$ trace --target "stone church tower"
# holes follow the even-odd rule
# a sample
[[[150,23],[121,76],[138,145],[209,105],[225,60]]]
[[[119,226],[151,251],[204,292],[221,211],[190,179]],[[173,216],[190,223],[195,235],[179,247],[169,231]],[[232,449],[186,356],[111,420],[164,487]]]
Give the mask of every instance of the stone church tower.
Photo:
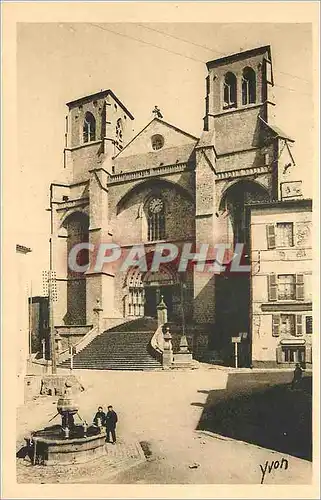
[[[78,243],[87,241],[95,245],[111,241],[112,235],[110,231],[108,211],[108,196],[107,179],[112,173],[112,159],[129,141],[132,135],[132,122],[134,118],[111,90],[107,90],[66,103],[69,111],[66,121],[66,147],[64,151],[66,173],[68,178],[68,184],[51,184],[52,239],[52,253],[53,267],[56,271],[58,280],[58,302],[55,308],[55,323],[59,325],[65,324],[84,325],[92,324],[94,319],[94,308],[101,304],[102,298],[108,290],[108,299],[104,304],[104,313],[113,314],[113,285],[111,277],[101,272],[96,273],[89,271],[84,274],[71,271],[68,265],[68,256],[72,248]],[[79,257],[83,266],[89,259],[88,252],[84,250]]]
[[[292,140],[269,122],[270,109],[274,105],[269,96],[273,75],[270,46],[265,46],[207,62],[208,75],[206,81],[206,111],[202,136],[197,138],[157,117],[132,139],[132,115],[110,89],[68,103],[65,161],[69,182],[51,185],[52,243],[52,265],[58,276],[58,302],[55,308],[55,325],[93,325],[97,308],[101,309],[106,329],[114,321],[122,322],[144,316],[155,316],[157,305],[163,295],[171,320],[179,322],[182,314],[182,288],[187,319],[191,323],[210,328],[213,348],[224,348],[225,341],[238,331],[249,331],[249,275],[216,274],[212,272],[198,272],[195,267],[179,273],[174,263],[164,266],[160,272],[130,270],[125,272],[108,270],[96,271],[90,268],[84,273],[71,271],[68,265],[68,255],[75,244],[88,241],[97,248],[100,243],[116,243],[125,252],[134,245],[144,244],[148,257],[152,257],[158,242],[174,243],[180,251],[187,243],[197,252],[202,244],[213,246],[218,243],[230,244],[232,251],[237,243],[244,244],[243,259],[246,264],[250,232],[248,224],[246,205],[250,203],[279,200],[281,182],[289,178],[294,161],[290,149]],[[90,258],[87,250],[78,257],[81,264],[86,264]],[[212,264],[205,255],[205,264]]]
[[[246,208],[246,204],[258,202],[266,202],[280,199],[280,185],[284,178],[284,166],[292,167],[294,163],[289,144],[294,141],[277,128],[269,124],[269,116],[274,105],[270,97],[270,90],[274,82],[270,46],[265,46],[207,62],[208,74],[206,81],[206,112],[204,120],[204,130],[196,149],[196,242],[225,243],[235,249],[235,244],[244,244],[242,259],[244,265],[248,263],[248,250],[250,234]],[[243,275],[230,273],[211,276],[205,274],[195,285],[194,292],[202,294],[201,307],[206,310],[207,319],[212,321],[215,325],[213,340],[214,347],[220,347],[234,335],[241,331],[249,332],[250,281],[248,273]],[[290,178],[292,168],[287,168],[286,179]]]

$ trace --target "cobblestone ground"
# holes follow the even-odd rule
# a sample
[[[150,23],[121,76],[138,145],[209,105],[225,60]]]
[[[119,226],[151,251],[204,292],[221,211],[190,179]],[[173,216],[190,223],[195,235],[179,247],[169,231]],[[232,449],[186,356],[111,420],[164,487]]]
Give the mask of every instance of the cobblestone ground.
[[[19,482],[38,482],[51,483],[55,477],[56,482],[70,482],[135,484],[260,484],[262,477],[260,465],[264,467],[266,462],[279,461],[287,457],[289,464],[287,470],[273,469],[264,478],[264,484],[309,484],[311,480],[312,464],[306,461],[244,443],[217,437],[195,430],[200,419],[208,391],[225,389],[227,381],[227,373],[222,370],[201,368],[193,371],[165,372],[112,372],[74,371],[86,389],[78,398],[81,416],[90,422],[96,409],[100,404],[105,408],[112,403],[119,416],[119,422],[117,430],[119,443],[115,447],[115,454],[130,448],[130,443],[144,442],[149,455],[148,460],[134,467],[127,462],[127,457],[115,458],[113,467],[107,458],[79,469],[77,473],[75,469],[59,468],[59,473],[43,471],[52,467],[27,466],[18,458],[17,477]],[[56,399],[45,397],[31,402],[19,409],[17,423],[18,449],[27,433],[48,423],[49,418],[55,414]]]
[[[144,462],[145,458],[139,443],[129,441],[119,440],[117,447],[110,444],[106,444],[106,456],[83,465],[61,466],[33,466],[29,460],[17,460],[17,475],[19,483],[48,483],[52,484],[57,483],[86,483],[97,480],[98,477],[100,481],[111,481],[112,476]]]

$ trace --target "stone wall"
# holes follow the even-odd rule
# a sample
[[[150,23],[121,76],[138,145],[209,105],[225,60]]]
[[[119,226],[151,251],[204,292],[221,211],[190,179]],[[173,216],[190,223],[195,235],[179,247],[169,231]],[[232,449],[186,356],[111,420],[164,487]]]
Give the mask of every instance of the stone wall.
[[[118,213],[114,219],[113,230],[113,241],[122,245],[139,244],[142,242],[147,242],[147,205],[148,201],[155,193],[155,187],[142,187],[141,190],[133,194],[120,208]],[[192,202],[181,194],[179,190],[165,186],[161,189],[156,191],[163,199],[165,206],[165,220],[166,240],[171,241],[187,239],[193,239],[194,235],[194,207]]]

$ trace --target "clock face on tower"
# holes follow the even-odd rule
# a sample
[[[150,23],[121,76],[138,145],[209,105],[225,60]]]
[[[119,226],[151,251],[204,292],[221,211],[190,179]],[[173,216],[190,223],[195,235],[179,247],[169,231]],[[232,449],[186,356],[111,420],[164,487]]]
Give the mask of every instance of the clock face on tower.
[[[155,214],[161,212],[163,208],[163,200],[160,198],[154,198],[150,201],[149,208],[149,212]]]

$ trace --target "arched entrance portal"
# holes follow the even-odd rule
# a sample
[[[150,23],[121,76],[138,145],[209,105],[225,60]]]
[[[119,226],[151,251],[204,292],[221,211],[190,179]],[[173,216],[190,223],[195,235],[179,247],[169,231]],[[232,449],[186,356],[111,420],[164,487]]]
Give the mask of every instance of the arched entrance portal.
[[[126,282],[127,292],[125,304],[125,316],[141,317],[143,316],[150,317],[157,317],[157,306],[160,302],[162,296],[168,308],[168,318],[172,319],[179,316],[180,312],[180,291],[177,273],[169,266],[163,266],[157,271],[151,271],[143,272],[138,268],[131,269],[128,273]]]
[[[245,334],[245,339],[239,347],[240,355],[239,366],[248,366],[250,362],[250,277],[249,273],[229,273],[217,275],[215,281],[216,329],[215,347],[221,349],[227,362],[233,365],[233,346],[231,342],[231,337],[238,336],[241,332]],[[246,205],[250,203],[268,202],[270,198],[268,191],[256,182],[250,181],[238,181],[227,189],[222,198],[219,209],[221,214],[226,214],[224,218],[226,222],[225,230],[227,242],[235,248],[236,244],[243,244],[242,259],[242,264],[250,264],[249,251],[250,229]]]
[[[227,223],[228,241],[233,243],[234,247],[238,243],[243,243],[247,248],[249,241],[249,223],[246,209],[246,205],[252,203],[266,202],[270,201],[270,197],[268,191],[259,184],[253,181],[249,181],[238,181],[227,189],[224,194],[220,203],[219,212],[227,214]]]

